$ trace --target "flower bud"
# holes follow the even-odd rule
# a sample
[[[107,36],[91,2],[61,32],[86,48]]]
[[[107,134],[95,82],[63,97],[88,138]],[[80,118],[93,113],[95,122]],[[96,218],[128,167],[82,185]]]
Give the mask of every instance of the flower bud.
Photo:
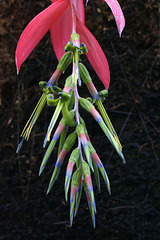
[[[63,149],[67,150],[68,151],[72,148],[75,142],[77,137],[77,133],[74,131],[73,133],[68,136],[64,144]]]
[[[73,41],[73,46],[74,44],[74,42],[80,42],[80,35],[76,33],[72,33],[71,38],[72,43]]]
[[[84,160],[81,164],[82,171],[84,175],[84,176],[89,175],[90,175],[90,169],[88,164],[87,164]]]
[[[65,83],[65,87],[70,87],[70,89],[73,89],[74,83],[73,85],[72,79],[72,75],[71,75],[66,79]]]
[[[83,125],[82,124],[78,124],[76,128],[76,131],[78,135],[79,137],[82,132],[83,134],[85,130]]]
[[[79,158],[80,154],[80,150],[81,149],[77,148],[73,150],[70,156],[69,160],[70,161],[68,162],[73,161],[75,164],[76,162]]]
[[[83,108],[87,111],[90,112],[91,109],[95,107],[94,106],[91,102],[84,98],[79,98],[79,102],[82,108]]]
[[[79,64],[79,71],[80,77],[85,84],[87,84],[92,81],[92,80],[89,73],[87,69],[83,64]]]
[[[57,66],[57,70],[58,69],[63,72],[64,72],[68,65],[70,64],[71,60],[71,52],[66,52],[61,58]]]
[[[75,185],[73,186],[78,186],[80,179],[82,174],[81,169],[78,169],[73,173],[71,185],[71,186]]]

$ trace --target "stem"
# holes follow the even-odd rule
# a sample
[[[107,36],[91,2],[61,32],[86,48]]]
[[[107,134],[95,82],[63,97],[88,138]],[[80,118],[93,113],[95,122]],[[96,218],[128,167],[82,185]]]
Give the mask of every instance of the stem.
[[[71,2],[71,6],[72,18],[72,33],[75,33],[76,31],[76,18],[75,7],[73,2]]]
[[[78,124],[80,124],[79,117],[79,97],[77,85],[77,82],[79,78],[79,70],[78,66],[79,62],[79,57],[78,50],[77,48],[75,52],[73,52],[73,65],[72,76],[72,80],[74,84],[74,88],[73,89],[74,91],[75,103],[74,107],[76,120]],[[76,33],[76,16],[75,7],[74,3],[71,2],[72,20],[72,33]],[[82,154],[82,150],[81,141],[79,137],[78,136],[78,147],[80,150],[80,166],[79,166],[81,169],[81,165],[83,158]],[[73,43],[74,46],[79,47],[80,47],[80,42],[77,38]]]
[[[78,98],[79,98],[77,86],[76,84],[74,87],[75,104],[74,107],[75,112],[76,120],[78,124],[80,123],[79,120],[79,105]]]

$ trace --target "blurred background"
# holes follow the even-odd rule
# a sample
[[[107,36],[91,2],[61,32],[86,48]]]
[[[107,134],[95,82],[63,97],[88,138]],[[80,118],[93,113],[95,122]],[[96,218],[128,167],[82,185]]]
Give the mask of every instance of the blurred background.
[[[110,180],[112,195],[108,195],[106,187],[101,178],[101,194],[94,183],[94,189],[97,207],[96,222],[96,230],[93,229],[85,195],[83,191],[79,211],[71,228],[69,222],[69,203],[64,200],[64,181],[67,159],[64,163],[59,177],[50,194],[46,197],[46,192],[56,159],[57,151],[56,147],[41,177],[37,177],[39,169],[45,150],[41,147],[53,110],[46,106],[31,134],[29,141],[24,143],[20,153],[16,155],[16,149],[19,142],[21,132],[41,94],[41,90],[38,85],[38,81],[47,81],[56,68],[57,61],[52,48],[49,32],[45,36],[22,66],[18,78],[16,74],[15,59],[14,55],[17,43],[21,33],[31,19],[50,4],[50,0],[27,0],[0,0],[0,19],[0,132],[1,146],[0,169],[0,239],[10,240],[35,239],[72,239],[138,240],[158,240],[160,233],[160,139],[160,97],[159,58],[158,0],[131,0],[119,1],[125,15],[126,25],[121,38],[119,38],[114,18],[107,4],[100,0],[90,1],[85,9],[86,13],[86,25],[98,40],[107,57],[110,67],[111,81],[108,95],[105,106],[123,145],[123,150],[127,163],[123,164],[120,158],[114,150],[94,120],[86,113],[82,113],[87,125],[90,137],[104,165]],[[90,65],[84,57],[84,62],[88,69],[98,90],[102,90],[103,86]],[[81,87],[80,96],[88,96],[86,89]],[[70,67],[65,74],[70,74]],[[64,83],[63,76],[60,84]]]

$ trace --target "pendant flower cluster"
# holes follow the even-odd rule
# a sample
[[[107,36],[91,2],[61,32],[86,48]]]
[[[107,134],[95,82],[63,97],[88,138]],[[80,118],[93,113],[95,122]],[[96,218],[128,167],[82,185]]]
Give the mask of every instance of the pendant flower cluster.
[[[109,179],[103,165],[90,140],[85,122],[80,114],[79,109],[83,109],[91,114],[111,143],[125,164],[121,144],[107,113],[106,112],[103,103],[108,94],[108,89],[110,81],[109,69],[107,60],[98,42],[84,24],[84,5],[82,0],[53,0],[51,5],[35,17],[28,25],[22,34],[19,40],[16,51],[16,57],[17,73],[19,73],[19,68],[48,30],[50,30],[53,47],[59,62],[55,71],[48,82],[40,82],[39,85],[42,89],[42,95],[21,134],[22,140],[18,146],[17,151],[18,153],[25,139],[28,140],[32,129],[45,105],[46,104],[51,107],[54,111],[44,139],[43,147],[49,144],[40,166],[39,175],[41,175],[57,142],[59,142],[57,161],[48,187],[47,194],[49,193],[59,175],[64,160],[71,149],[72,151],[68,161],[65,180],[65,199],[68,200],[68,192],[70,186],[70,221],[71,225],[77,213],[81,198],[82,190],[84,188],[94,228],[95,226],[95,218],[96,208],[91,173],[94,174],[97,186],[100,192],[100,179],[99,172],[101,173],[107,187],[109,194],[111,194]],[[124,16],[117,0],[105,0],[114,14],[120,37],[125,24]],[[80,61],[80,56],[85,54],[104,85],[105,89],[98,92],[87,69]],[[72,74],[66,78],[63,89],[59,88],[58,83],[61,74],[65,71],[69,64],[72,64]],[[78,95],[78,85],[81,86],[81,82],[87,87],[91,97],[85,98]],[[52,137],[52,132],[60,115],[62,115],[62,117]]]

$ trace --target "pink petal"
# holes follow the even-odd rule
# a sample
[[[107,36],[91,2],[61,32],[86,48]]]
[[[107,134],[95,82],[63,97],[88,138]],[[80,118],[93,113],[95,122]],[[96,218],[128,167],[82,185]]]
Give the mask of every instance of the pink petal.
[[[115,18],[119,34],[120,38],[125,25],[125,19],[121,8],[117,0],[104,0],[109,6],[110,7]]]
[[[58,59],[59,61],[60,59],[64,53],[64,48],[68,41],[70,41],[71,36],[72,32],[72,21],[71,6],[69,5],[67,9],[63,12],[56,22],[52,25],[51,30],[50,28],[52,42],[55,53]],[[72,0],[72,1],[75,5],[77,2],[76,9],[76,14],[79,19],[84,23],[84,7],[83,0]],[[58,0],[53,0],[52,3],[56,2]]]
[[[18,74],[21,64],[25,61],[28,56],[50,28],[51,26],[63,12],[67,7],[69,3],[69,0],[61,0],[51,5],[43,11],[36,16],[28,25],[25,29],[20,37],[17,47],[16,52],[16,58],[17,74]]]
[[[108,89],[110,81],[110,76],[108,63],[103,51],[95,38],[92,34],[86,27],[86,26],[77,19],[77,33],[81,35],[80,36],[81,42],[85,43],[88,50],[88,52],[86,55],[90,63],[103,83],[106,89]]]

